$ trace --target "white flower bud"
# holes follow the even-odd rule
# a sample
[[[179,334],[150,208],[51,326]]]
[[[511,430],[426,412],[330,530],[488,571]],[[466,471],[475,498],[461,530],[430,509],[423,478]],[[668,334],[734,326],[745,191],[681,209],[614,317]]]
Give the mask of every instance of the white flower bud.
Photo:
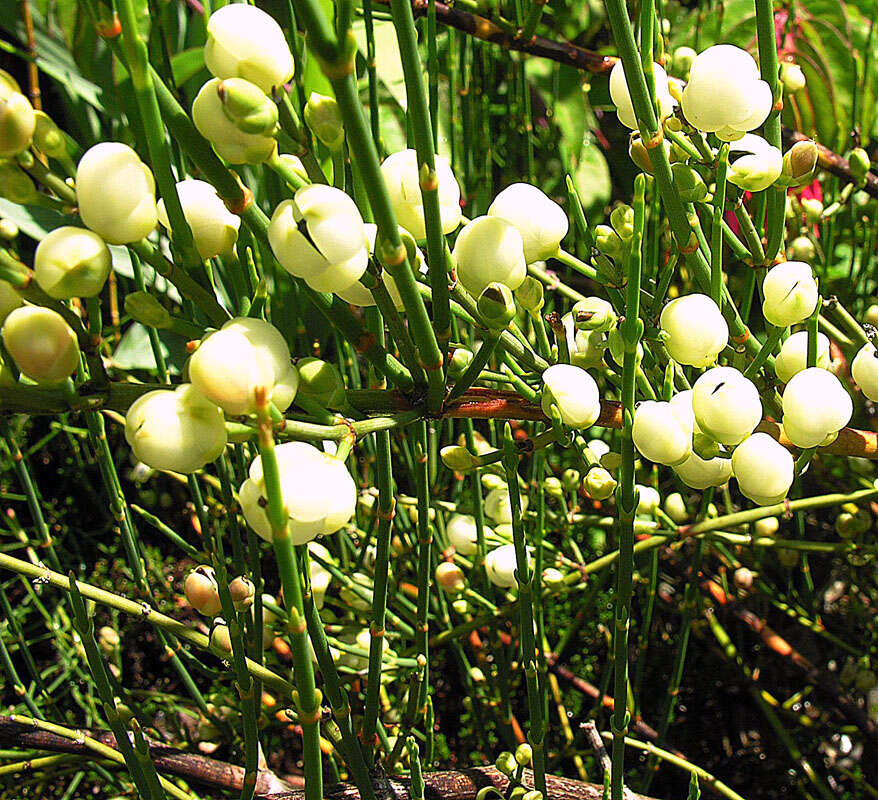
[[[237,77],[245,79],[257,85],[266,93],[290,80],[294,72],[294,61],[281,28],[273,18],[257,7],[245,4],[234,3],[222,7],[211,13],[207,26],[207,39],[204,50],[204,57],[207,68],[215,77],[221,79]]]
[[[309,559],[309,569],[311,590],[315,605],[318,609],[322,608],[327,590],[332,579],[332,573],[312,556],[316,556],[328,562],[334,561],[329,550],[317,541],[310,541],[308,545],[309,554],[313,557]]]
[[[353,200],[341,190],[321,184],[311,184],[298,189],[293,199],[280,202],[273,215],[267,232],[273,252],[281,264],[291,275],[302,278],[316,291],[338,292],[346,290],[359,280],[367,268],[369,252],[363,220]]]
[[[62,382],[69,378],[79,365],[79,350],[76,335],[61,315],[50,309],[38,306],[22,306],[12,311],[5,319],[2,330],[2,339],[7,351],[22,374],[41,384],[52,384]]]
[[[684,498],[679,492],[675,492],[666,496],[663,506],[663,510],[674,522],[680,525],[686,522],[689,517],[689,515]]]
[[[561,242],[568,232],[569,224],[566,215],[561,207],[535,186],[525,183],[516,183],[509,186],[497,195],[488,210],[488,215],[498,217],[505,220],[517,229],[523,240],[525,259],[528,264],[550,258],[558,253]]]
[[[469,223],[458,235],[452,255],[458,278],[466,290],[475,297],[479,296],[488,284],[494,282],[502,283],[514,291],[522,284],[527,273],[522,237],[515,227],[500,217],[481,216]]]
[[[213,617],[221,613],[221,603],[215,571],[210,565],[200,565],[189,572],[184,582],[184,593],[190,605],[203,615]]]
[[[858,352],[851,363],[851,376],[866,397],[873,402],[878,401],[878,355],[875,348],[871,343],[866,343]]]
[[[211,142],[220,157],[232,164],[259,164],[269,158],[276,149],[276,142],[273,137],[260,134],[246,133],[240,130],[225,111],[220,95],[221,79],[213,78],[202,86],[192,105],[192,119],[199,133]]]
[[[546,369],[541,376],[544,384],[541,402],[543,412],[550,417],[552,404],[557,407],[563,423],[574,428],[588,428],[598,419],[601,409],[599,391],[596,383],[589,373],[579,367],[567,364],[555,364]]]
[[[12,311],[21,306],[23,302],[17,291],[6,281],[0,280],[0,326]]]
[[[416,240],[420,241],[426,238],[424,211],[420,186],[420,170],[415,149],[407,149],[388,156],[381,165],[381,170],[398,223],[409,232]],[[437,154],[435,158],[436,178],[438,182],[441,228],[444,234],[452,233],[458,226],[461,218],[460,199],[460,188],[447,160]]]
[[[810,266],[804,262],[788,261],[775,266],[768,271],[763,283],[763,314],[766,320],[779,328],[802,322],[814,312],[818,299],[818,288]]]
[[[499,525],[512,523],[511,502],[508,487],[504,484],[490,490],[484,501],[484,514]],[[520,494],[521,515],[524,515],[529,503],[527,495]]]
[[[734,45],[721,44],[710,47],[698,55],[692,63],[688,83],[683,92],[682,109],[687,120],[698,130],[717,133],[718,138],[729,141],[760,126],[771,111],[773,100],[768,84],[760,79],[758,67],[750,54]]]
[[[69,299],[75,297],[94,297],[100,293],[110,273],[112,260],[110,252],[102,238],[90,230],[68,226],[63,226],[50,231],[38,245],[34,257],[34,276],[41,289],[54,299]]]
[[[318,140],[332,151],[337,150],[343,145],[345,135],[341,113],[335,98],[312,92],[305,107],[304,112],[305,121]]]
[[[708,460],[703,459],[693,451],[685,461],[673,468],[675,472],[684,484],[699,491],[707,488],[720,486],[728,481],[732,473],[732,464],[729,458],[716,457]]]
[[[132,403],[126,417],[125,436],[136,457],[153,469],[166,470],[187,474],[194,472],[220,456],[227,442],[225,423],[222,411],[190,384],[182,384],[174,390],[157,390],[146,393]]]
[[[661,500],[659,492],[655,488],[639,484],[635,487],[638,494],[638,503],[635,514],[649,516],[653,515],[660,505]]]
[[[667,304],[661,312],[660,321],[661,330],[668,335],[665,344],[670,356],[678,363],[697,367],[704,367],[714,362],[728,342],[728,326],[718,306],[709,296],[697,293],[676,298]]]
[[[595,466],[587,472],[583,485],[588,496],[593,500],[602,501],[610,498],[616,490],[617,482],[613,476],[607,469],[602,466]]]
[[[618,61],[614,66],[610,74],[609,88],[611,98],[616,107],[617,114],[620,122],[629,129],[637,129],[638,125],[624,73],[622,62]],[[670,93],[667,74],[661,65],[654,63],[653,68],[655,95],[658,101],[660,119],[664,119],[671,115],[676,104]]]
[[[457,564],[447,561],[442,561],[437,565],[434,577],[436,582],[443,591],[448,594],[455,595],[461,592],[466,588],[467,582],[462,570]]]
[[[19,92],[10,90],[4,85],[0,83],[0,157],[9,157],[17,155],[29,147],[36,125],[36,117],[33,107],[27,97]]]
[[[806,87],[806,78],[801,68],[798,64],[790,62],[783,62],[780,66],[780,78],[783,83],[785,93],[793,94],[800,91]]]
[[[349,521],[354,512],[356,503],[356,486],[343,462],[307,443],[294,441],[276,446],[275,451],[278,463],[283,503],[288,513],[289,534],[294,545],[305,544],[319,536],[333,534]],[[267,514],[267,497],[261,455],[250,464],[249,476],[239,488],[239,500],[242,511],[248,523],[259,536],[268,541],[272,541],[272,530]]]
[[[448,521],[446,525],[446,533],[451,544],[461,556],[473,556],[477,551],[477,527],[474,517],[462,514],[454,514]],[[486,537],[493,532],[485,526],[484,533]]]
[[[196,248],[202,260],[229,253],[237,241],[240,218],[229,211],[211,184],[197,179],[187,179],[176,184],[177,193],[182,207],[185,219],[191,230]],[[158,219],[172,237],[171,228],[165,205],[164,199],[160,199],[157,205]]]
[[[299,360],[296,365],[299,377],[299,384],[297,394],[310,398],[326,408],[335,409],[345,402],[346,392],[343,377],[336,366],[329,362],[313,357],[306,357]]]
[[[718,442],[727,445],[737,445],[752,433],[762,419],[762,406],[756,386],[738,370],[731,367],[715,367],[704,373],[694,384],[692,402],[696,422],[700,428]]]
[[[732,457],[732,466],[740,491],[757,505],[770,505],[780,502],[786,496],[794,477],[794,460],[789,451],[767,434],[759,432],[752,435],[735,448]]]
[[[574,312],[569,312],[562,317],[571,358],[571,363],[584,369],[602,366],[604,353],[608,346],[608,342],[601,330],[588,331],[575,329]]]
[[[754,579],[753,571],[745,567],[740,567],[733,573],[733,579],[734,583],[739,589],[748,590],[752,587]]]
[[[786,339],[782,344],[781,349],[775,360],[774,368],[778,379],[781,383],[788,383],[794,375],[807,368],[807,352],[808,336],[807,331],[798,331]],[[829,339],[822,333],[817,333],[817,357],[816,366],[825,369],[829,369],[831,364],[830,347]],[[856,367],[856,358],[852,366],[852,372]]]
[[[693,431],[691,415],[678,405],[674,406],[669,402],[645,401],[637,405],[635,410],[632,433],[634,445],[645,458],[655,463],[671,466],[681,463],[690,455]]]
[[[781,175],[783,168],[783,155],[779,149],[771,145],[763,138],[754,134],[746,134],[738,140],[732,143],[729,150],[729,163],[727,177],[728,181],[739,188],[753,192],[764,190],[773,184]]]
[[[767,517],[755,521],[754,528],[757,535],[765,537],[773,536],[779,529],[779,522],[777,517]]]
[[[853,413],[853,404],[850,396],[834,373],[814,366],[797,373],[788,383],[783,394],[783,428],[791,442],[801,448],[815,447],[847,425]]]
[[[77,204],[83,222],[110,244],[126,244],[138,241],[152,232],[156,226],[157,214],[154,179],[150,170],[129,146],[115,142],[104,142],[91,147],[79,161],[75,180]]]
[[[484,566],[489,581],[500,588],[509,588],[515,586],[517,582],[515,576],[517,563],[514,544],[507,544],[490,551],[486,556]]]
[[[190,379],[198,390],[230,415],[237,416],[255,413],[256,390],[264,390],[268,399],[281,411],[285,410],[293,400],[298,384],[298,373],[290,362],[289,349],[281,333],[267,322],[253,318],[236,318],[229,321],[219,330],[206,337],[191,357],[188,366]]]

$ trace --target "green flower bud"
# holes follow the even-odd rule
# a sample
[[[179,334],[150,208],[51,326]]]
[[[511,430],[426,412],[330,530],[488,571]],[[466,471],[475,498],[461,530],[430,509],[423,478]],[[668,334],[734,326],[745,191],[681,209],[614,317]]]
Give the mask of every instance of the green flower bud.
[[[624,253],[624,243],[621,238],[612,227],[605,225],[597,225],[594,230],[595,238],[595,246],[601,253],[612,258],[620,258]]]
[[[816,249],[811,239],[806,236],[798,236],[790,243],[788,256],[792,260],[811,262],[816,257]]]
[[[635,131],[631,135],[629,141],[629,156],[636,166],[645,173],[652,175],[654,171],[648,154],[648,150],[643,143],[639,133]]]
[[[517,764],[523,767],[527,767],[532,763],[533,755],[532,747],[528,743],[523,743],[518,746],[515,752],[515,760]]]
[[[862,148],[858,147],[850,152],[848,159],[851,175],[859,182],[863,182],[871,167],[871,163],[868,153]]]
[[[699,202],[705,199],[708,193],[708,189],[701,175],[694,168],[682,163],[675,163],[671,167],[674,182],[680,193],[681,198],[686,202]]]
[[[245,611],[252,606],[255,596],[255,587],[252,581],[245,576],[239,576],[230,582],[229,587],[229,591],[235,610],[239,612]]]
[[[34,110],[29,100],[22,94],[16,91],[6,91],[0,86],[0,157],[15,156],[29,147],[35,129],[36,121]]]
[[[577,330],[584,331],[606,332],[610,330],[616,325],[618,318],[611,304],[603,299],[596,297],[588,297],[574,304],[572,311],[574,324]]]
[[[587,473],[584,483],[584,488],[588,496],[593,500],[602,501],[611,497],[616,489],[617,482],[609,471],[603,467],[594,467]]]
[[[812,182],[818,159],[818,148],[812,140],[796,142],[783,156],[781,177],[780,182],[788,186],[799,186]]]
[[[823,213],[824,209],[823,203],[819,200],[815,198],[804,198],[799,200],[805,215],[806,221],[811,224],[815,224],[819,222]]]
[[[506,776],[511,777],[517,769],[517,763],[515,757],[511,752],[503,751],[497,758],[495,762],[495,766],[497,770]]]
[[[299,360],[296,365],[299,375],[299,383],[298,392],[306,397],[310,398],[326,408],[335,409],[344,404],[346,397],[346,392],[343,378],[335,365],[317,358],[307,357]]]
[[[870,692],[878,683],[878,676],[872,669],[866,669],[858,671],[854,683],[855,688],[859,691],[864,692]]]
[[[216,88],[225,115],[242,133],[254,135],[272,136],[278,128],[278,110],[276,104],[257,86],[242,78],[228,78],[217,83]]]
[[[470,607],[468,601],[465,599],[460,598],[453,601],[451,605],[453,610],[458,614],[463,615],[467,614]]]
[[[456,379],[460,377],[466,369],[473,357],[473,353],[465,348],[455,348],[452,352],[448,367],[448,372],[451,377]]]
[[[16,204],[25,205],[35,202],[39,196],[36,188],[30,177],[19,167],[15,163],[0,163],[0,196]]]
[[[692,451],[700,458],[706,461],[718,457],[720,453],[720,449],[718,444],[715,440],[705,433],[698,432],[693,435],[693,442]]]
[[[50,309],[38,306],[21,306],[10,313],[3,324],[2,337],[4,345],[22,374],[40,384],[58,384],[70,377],[79,365],[79,349],[76,335],[61,315]]]
[[[546,493],[552,497],[560,498],[563,497],[563,491],[561,482],[556,476],[548,476],[543,482],[543,486]]]
[[[479,296],[477,306],[479,314],[488,326],[495,329],[505,329],[515,316],[516,309],[512,290],[505,284],[498,282],[491,282],[483,290]]]
[[[332,151],[336,151],[343,145],[345,135],[341,113],[335,98],[312,92],[306,104],[304,111],[305,122],[319,141]]]
[[[524,797],[527,791],[524,786],[520,785],[516,785],[509,793],[509,800],[523,800]]]
[[[673,74],[681,78],[686,79],[697,55],[696,51],[692,48],[687,46],[682,46],[675,49],[672,55],[672,64]]]
[[[144,291],[139,291],[126,295],[124,303],[125,313],[136,321],[148,327],[161,330],[171,327],[171,315],[160,303],[156,298]]]
[[[840,538],[848,540],[853,539],[863,534],[870,529],[872,522],[871,514],[864,509],[855,508],[852,510],[843,510],[836,519],[835,524],[835,529]]]
[[[579,471],[575,469],[570,468],[563,471],[561,480],[563,487],[569,492],[576,492],[579,486],[581,478]]]
[[[41,289],[54,299],[69,299],[75,297],[95,297],[100,293],[110,273],[112,259],[109,249],[101,237],[89,230],[70,226],[62,226],[48,233],[37,247],[34,258],[34,276]]]
[[[610,213],[610,222],[613,228],[621,239],[625,241],[629,240],[634,234],[634,211],[632,207],[625,204],[620,204]]]
[[[442,448],[440,452],[440,456],[443,463],[446,467],[454,471],[463,473],[471,470],[478,466],[478,459],[465,447],[457,445],[450,445]]]
[[[53,120],[44,111],[38,110],[35,112],[35,129],[33,135],[33,143],[35,147],[50,157],[58,159],[68,157],[68,148],[66,136]]]
[[[797,550],[781,549],[777,552],[778,562],[784,567],[788,569],[793,569],[799,562],[799,554]]]
[[[532,276],[527,276],[524,281],[515,291],[515,298],[519,305],[526,311],[532,315],[538,314],[544,305],[544,291],[543,284],[537,279]]]

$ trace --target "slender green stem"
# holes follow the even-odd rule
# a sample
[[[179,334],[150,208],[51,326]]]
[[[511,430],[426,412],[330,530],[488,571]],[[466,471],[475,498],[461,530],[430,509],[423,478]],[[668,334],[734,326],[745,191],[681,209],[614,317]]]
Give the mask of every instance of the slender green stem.
[[[719,152],[716,175],[716,188],[714,193],[711,244],[711,297],[720,307],[722,300],[723,272],[722,268],[723,238],[722,225],[724,212],[727,174],[728,168],[729,144],[724,142]]]

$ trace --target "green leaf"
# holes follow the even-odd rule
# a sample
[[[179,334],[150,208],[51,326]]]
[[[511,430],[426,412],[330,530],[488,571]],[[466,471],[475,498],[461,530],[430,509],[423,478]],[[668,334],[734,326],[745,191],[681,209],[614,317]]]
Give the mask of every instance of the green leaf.
[[[113,366],[125,370],[155,370],[156,366],[147,328],[140,323],[134,322],[125,331],[112,357]],[[174,375],[180,374],[182,365],[187,357],[183,338],[160,330],[159,334],[160,348],[165,358],[170,373]]]
[[[583,146],[578,165],[572,177],[584,209],[588,210],[597,206],[602,206],[610,201],[612,190],[612,186],[609,168],[605,157],[597,144],[587,141]]]
[[[174,82],[178,86],[183,84],[195,76],[205,68],[204,55],[204,51],[203,47],[193,47],[175,54],[171,57],[171,64]]]
[[[407,109],[407,103],[403,70],[395,29],[391,21],[375,19],[374,25],[375,51],[376,55],[375,62],[376,74],[389,93],[403,109]],[[353,22],[353,30],[360,53],[366,58],[367,46],[364,20],[358,19]]]

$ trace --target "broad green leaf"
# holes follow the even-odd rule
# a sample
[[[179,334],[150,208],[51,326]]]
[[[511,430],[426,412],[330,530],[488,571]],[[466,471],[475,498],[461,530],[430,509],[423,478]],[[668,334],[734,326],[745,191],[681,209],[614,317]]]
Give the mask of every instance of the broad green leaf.
[[[391,95],[403,109],[407,109],[407,104],[403,70],[395,29],[391,21],[375,19],[374,24],[374,31],[376,58],[375,63],[376,73],[379,79]],[[367,46],[365,24],[363,20],[358,19],[353,22],[353,30],[360,53],[366,58]]]
[[[205,68],[203,47],[194,47],[174,54],[171,59],[171,65],[173,74],[174,82],[178,86],[185,83],[196,75]]]
[[[603,206],[611,199],[612,185],[609,168],[606,160],[598,145],[592,142],[586,142],[581,151],[579,163],[573,175],[573,180],[583,206],[586,210],[599,206]]]

